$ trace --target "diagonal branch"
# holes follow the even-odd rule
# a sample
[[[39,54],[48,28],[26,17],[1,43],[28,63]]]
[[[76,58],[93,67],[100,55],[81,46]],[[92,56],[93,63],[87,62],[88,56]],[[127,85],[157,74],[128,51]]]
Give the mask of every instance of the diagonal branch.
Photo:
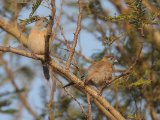
[[[0,18],[0,28],[1,28],[7,32],[8,33],[15,37],[16,39],[20,41],[20,43],[21,43],[25,46],[27,46],[27,38],[22,34],[17,25],[12,24],[14,23],[9,23],[6,21],[1,17]]]
[[[50,61],[49,64],[51,66],[55,73],[56,73],[62,76],[68,80],[69,81],[74,83],[76,87],[76,88],[85,93],[87,93],[93,97],[98,102],[111,114],[108,114],[113,116],[118,120],[125,120],[125,119],[115,108],[110,105],[108,101],[97,93],[94,89],[90,87],[85,85],[84,82],[79,79],[73,74],[66,69],[64,69],[64,68],[53,61]],[[23,50],[19,50],[18,54],[21,53],[22,53],[21,55],[35,59],[40,60],[44,60],[44,57],[39,55],[34,54],[34,55],[31,53],[25,53],[25,51]],[[0,51],[7,52],[11,52],[15,53],[17,52],[13,47],[12,49],[8,47],[0,47]],[[107,117],[109,117],[108,115]],[[15,51],[12,51],[13,50]]]

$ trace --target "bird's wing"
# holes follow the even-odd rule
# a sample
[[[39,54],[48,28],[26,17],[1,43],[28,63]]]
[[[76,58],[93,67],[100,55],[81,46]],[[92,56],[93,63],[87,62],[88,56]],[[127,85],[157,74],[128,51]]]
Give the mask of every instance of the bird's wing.
[[[89,74],[88,77],[85,78],[85,83],[88,83],[91,79],[92,81],[92,77],[93,79],[97,74],[97,72],[92,73],[94,74]]]
[[[85,83],[87,83],[95,77],[98,73],[98,68],[97,63],[95,63],[91,65],[88,70],[87,77],[85,79]]]

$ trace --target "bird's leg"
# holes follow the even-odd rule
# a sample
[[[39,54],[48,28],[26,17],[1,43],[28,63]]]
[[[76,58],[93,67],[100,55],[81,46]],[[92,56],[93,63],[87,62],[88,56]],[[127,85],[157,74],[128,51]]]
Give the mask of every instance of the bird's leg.
[[[82,80],[84,81],[84,85],[95,84],[93,82],[87,79]]]
[[[103,94],[104,86],[100,89],[99,94],[101,96]]]
[[[72,85],[75,85],[73,84],[75,83],[71,82],[62,87],[64,88],[68,87]]]
[[[62,87],[64,88],[68,87],[75,84],[76,83],[71,82]],[[81,78],[82,82],[83,80],[85,85],[85,83],[84,74],[83,76],[82,74]]]

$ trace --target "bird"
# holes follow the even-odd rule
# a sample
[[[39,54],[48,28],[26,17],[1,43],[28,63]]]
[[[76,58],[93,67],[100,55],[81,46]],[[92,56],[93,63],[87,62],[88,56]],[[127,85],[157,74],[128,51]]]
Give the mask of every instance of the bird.
[[[31,49],[34,53],[42,55],[44,55],[45,51],[45,37],[47,34],[47,23],[48,19],[44,17],[40,17],[42,18],[39,18],[36,22],[34,26],[31,30],[28,38],[28,45],[29,49]]]
[[[28,48],[34,53],[36,54],[43,55],[45,54],[45,36],[47,35],[47,31],[48,19],[44,17],[39,17],[36,21],[34,26],[33,27],[30,31],[27,44],[28,44]],[[50,76],[49,73],[49,69],[47,63],[46,64],[43,60],[42,62],[43,68],[43,72],[46,79],[49,80]]]
[[[107,82],[112,79],[113,67],[113,63],[115,60],[115,58],[111,55],[106,55],[99,61],[95,62],[92,64],[90,66],[87,71],[88,71],[86,76],[83,81],[84,81],[84,84],[87,85],[94,85],[96,87],[100,87],[102,90],[105,84],[106,85]],[[63,88],[67,87],[74,84],[75,83],[70,83],[66,85]]]
[[[95,62],[88,68],[88,72],[86,78],[84,79],[84,83],[86,84],[93,85],[99,87],[101,87],[106,84],[106,82],[112,79],[113,67],[113,61],[114,57],[111,55],[106,55],[99,61]]]

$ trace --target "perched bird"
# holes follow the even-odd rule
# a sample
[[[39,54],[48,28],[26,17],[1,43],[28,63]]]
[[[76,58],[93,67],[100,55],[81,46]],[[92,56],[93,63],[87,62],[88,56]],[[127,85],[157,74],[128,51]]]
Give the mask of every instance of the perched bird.
[[[31,30],[28,38],[28,45],[29,49],[31,49],[34,53],[44,55],[45,51],[45,37],[47,33],[47,21],[49,20],[44,17],[40,17],[42,18],[39,18],[36,22],[34,26]]]
[[[113,60],[113,56],[109,55],[107,55],[103,57],[100,61],[96,62],[95,62],[90,66],[88,70],[87,76],[84,80],[86,85],[87,84],[91,84],[96,86],[99,87],[103,86],[106,82],[107,81],[111,80],[112,79],[113,67],[113,63],[112,65]]]
[[[87,75],[84,79],[85,84],[89,85],[93,85],[97,87],[102,87],[100,88],[104,87],[103,84],[104,86],[106,82],[112,79],[113,67],[114,57],[110,55],[108,55],[104,56],[100,61],[95,62],[89,67],[87,71],[88,71]],[[74,84],[72,83],[70,83],[66,85],[63,87],[67,87]]]
[[[28,48],[33,51],[33,52],[37,54],[44,55],[45,53],[45,36],[47,35],[47,31],[48,19],[44,17],[40,17],[42,18],[39,18],[36,22],[34,26],[31,30],[28,38]],[[47,80],[49,80],[49,78],[50,78],[48,65],[46,63],[42,62],[44,75]]]

